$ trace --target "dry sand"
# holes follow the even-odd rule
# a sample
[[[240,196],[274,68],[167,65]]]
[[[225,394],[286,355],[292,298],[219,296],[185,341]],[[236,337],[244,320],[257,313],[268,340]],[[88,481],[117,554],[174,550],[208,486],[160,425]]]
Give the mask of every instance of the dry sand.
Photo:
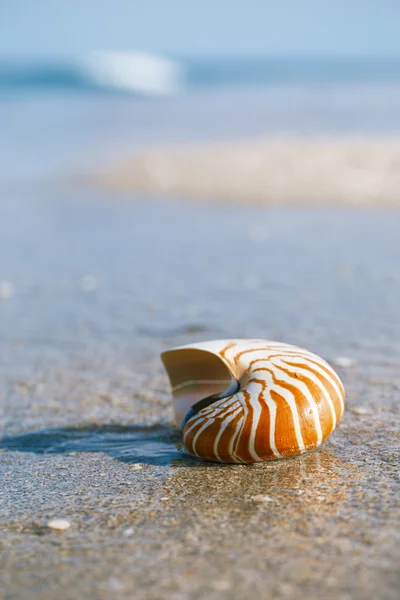
[[[222,202],[247,203],[262,205],[336,205],[341,204],[398,206],[400,202],[400,138],[367,136],[355,137],[295,137],[291,136],[207,144],[158,148],[144,151],[128,158],[122,158],[119,163],[93,176],[90,181],[111,191],[189,198]]]

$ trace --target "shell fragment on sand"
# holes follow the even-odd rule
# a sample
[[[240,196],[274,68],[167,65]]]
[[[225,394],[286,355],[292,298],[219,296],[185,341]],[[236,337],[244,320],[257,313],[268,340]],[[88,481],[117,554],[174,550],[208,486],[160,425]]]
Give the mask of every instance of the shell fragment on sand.
[[[54,530],[59,531],[64,531],[68,530],[71,526],[71,524],[68,520],[61,518],[56,518],[51,520],[47,523],[47,527]]]
[[[332,361],[335,365],[336,366],[344,368],[349,368],[354,366],[358,363],[355,359],[348,357],[344,356],[340,356],[332,359]]]
[[[265,503],[276,502],[274,499],[269,496],[260,494],[251,497],[251,500],[256,503]]]

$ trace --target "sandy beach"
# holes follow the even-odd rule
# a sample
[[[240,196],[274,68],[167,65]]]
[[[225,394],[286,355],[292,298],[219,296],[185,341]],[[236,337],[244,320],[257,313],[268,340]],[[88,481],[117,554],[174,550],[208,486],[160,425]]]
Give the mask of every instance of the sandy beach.
[[[400,393],[400,215],[398,211],[400,192],[400,85],[388,86],[274,86],[199,90],[163,99],[81,93],[38,93],[18,102],[6,95],[1,105],[0,175],[0,600],[244,600],[321,600],[398,600],[399,581],[398,424]],[[159,355],[168,347],[205,340],[234,337],[274,339],[305,347],[329,361],[339,373],[347,392],[347,408],[339,425],[320,450],[291,459],[246,466],[216,466],[184,457],[174,424],[169,386]]]
[[[90,178],[90,182],[107,190],[125,194],[139,194],[159,197],[163,196],[229,204],[238,204],[308,206],[335,206],[339,205],[396,207],[400,206],[400,138],[375,135],[342,135],[276,136],[272,135],[267,137],[225,142],[215,142],[155,147],[121,159],[112,166],[107,166]]]
[[[398,215],[384,211],[230,208],[228,228],[225,207],[137,200],[129,203],[76,194],[71,204],[69,189],[55,201],[54,194],[3,199],[0,210],[3,234],[0,240],[1,271],[10,284],[0,303],[2,437],[0,443],[0,598],[6,600],[139,599],[228,599],[308,598],[397,600],[399,584],[398,430],[396,424],[399,407],[399,305],[400,293]],[[174,429],[168,383],[158,355],[163,349],[192,341],[233,336],[277,339],[307,347],[330,361],[338,371],[347,391],[347,409],[339,427],[319,451],[295,458],[250,466],[217,466],[186,458],[179,451],[179,437]],[[48,525],[62,518],[69,527],[62,532]]]

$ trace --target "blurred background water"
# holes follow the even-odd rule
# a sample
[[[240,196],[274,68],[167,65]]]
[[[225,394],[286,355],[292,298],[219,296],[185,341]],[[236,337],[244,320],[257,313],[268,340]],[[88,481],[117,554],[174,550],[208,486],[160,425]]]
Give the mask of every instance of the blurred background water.
[[[41,0],[37,2],[3,3],[0,10],[0,181],[2,185],[17,185],[53,179],[98,165],[114,157],[146,146],[209,139],[234,139],[274,133],[397,133],[400,127],[400,44],[395,25],[400,10],[397,2],[359,2],[315,3],[308,0],[277,3],[253,0],[249,2],[187,3],[176,0],[116,4],[111,2],[73,1],[64,5]]]
[[[178,331],[193,319],[227,335],[236,328],[251,334],[259,322],[272,323],[273,310],[259,312],[267,297],[274,307],[293,277],[288,267],[282,281],[276,274],[271,282],[263,269],[266,238],[274,235],[268,223],[276,218],[276,229],[295,233],[300,212],[275,218],[264,212],[245,212],[250,187],[243,186],[242,209],[186,208],[151,206],[143,193],[130,192],[131,206],[120,207],[117,190],[100,190],[83,187],[75,175],[108,168],[108,164],[146,149],[224,141],[234,148],[239,140],[268,139],[272,136],[287,136],[290,153],[293,137],[328,136],[325,150],[330,151],[329,136],[359,135],[392,137],[396,141],[400,128],[400,43],[395,25],[400,9],[395,2],[348,3],[281,2],[206,2],[188,4],[180,0],[120,4],[74,0],[64,5],[44,0],[33,3],[22,1],[0,6],[0,165],[1,215],[0,296],[10,298],[15,290],[14,307],[2,312],[3,338],[35,331],[36,341],[48,326],[59,341],[76,335],[75,329],[89,323],[91,332],[107,330],[108,340],[113,337],[111,322],[123,341],[122,312],[136,334],[155,338],[157,331]],[[215,239],[214,252],[221,255],[213,270],[208,270],[206,240],[226,224],[226,239],[244,223],[246,232],[234,258],[220,251],[224,243]],[[225,150],[216,156],[215,169],[235,184],[235,171],[253,160],[268,174],[268,163],[246,148],[234,169]],[[102,306],[94,325],[82,299],[80,277],[86,278]],[[303,158],[314,165],[318,148],[308,156],[301,143],[281,172],[284,181],[293,179],[292,166]],[[240,295],[243,286],[248,290],[245,300],[229,309],[219,302],[220,286]],[[322,229],[329,222],[338,233],[343,218],[353,226],[352,239],[358,239],[357,220],[349,214],[336,221],[325,215],[316,219]],[[352,253],[349,243],[338,261],[332,248],[326,250],[326,261],[334,260],[336,271]],[[247,262],[255,251],[254,240],[261,252],[259,265],[247,274]],[[193,182],[203,179],[201,154],[194,162]],[[352,174],[361,172],[359,150],[350,159]],[[301,219],[303,231],[313,231],[314,216]],[[286,298],[285,318],[290,322],[296,308]],[[397,164],[389,151],[386,161],[395,174]],[[212,203],[216,190],[211,183],[208,198]],[[165,250],[153,257],[154,243]],[[347,181],[334,168],[332,178]],[[382,220],[382,232],[390,227],[390,220]],[[258,222],[261,229],[253,235],[252,222]],[[183,248],[189,258],[188,263],[179,258]],[[229,328],[217,324],[229,316]],[[184,203],[190,194],[175,193]],[[56,337],[43,336],[50,347]],[[368,252],[368,263],[379,265]],[[135,260],[145,250],[146,261]],[[247,307],[255,303],[251,320]],[[278,277],[279,294],[272,293]],[[346,299],[351,316],[355,306]],[[199,231],[193,226],[196,220],[203,224]],[[324,182],[326,174],[322,171],[316,175]],[[372,224],[366,216],[365,232]],[[256,183],[262,195],[264,182]],[[173,233],[163,230],[167,222]],[[385,253],[393,252],[388,242]],[[291,253],[284,251],[284,263]]]
[[[388,59],[373,60],[367,59],[348,60],[323,58],[301,59],[248,58],[244,59],[172,59],[156,55],[133,53],[98,54],[69,62],[54,62],[12,60],[0,62],[0,182],[11,184],[52,179],[92,167],[124,153],[145,147],[178,142],[195,142],[205,140],[231,140],[271,134],[397,134],[400,129],[400,60]]]

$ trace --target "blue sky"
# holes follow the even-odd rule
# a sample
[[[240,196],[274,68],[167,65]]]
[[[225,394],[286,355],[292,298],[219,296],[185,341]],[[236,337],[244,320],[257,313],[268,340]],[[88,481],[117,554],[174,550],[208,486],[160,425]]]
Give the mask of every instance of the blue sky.
[[[357,56],[361,55],[400,56],[400,0],[394,0],[261,0],[0,0],[0,57],[8,56],[81,54],[95,50],[125,50],[136,49],[187,55],[304,55]]]

